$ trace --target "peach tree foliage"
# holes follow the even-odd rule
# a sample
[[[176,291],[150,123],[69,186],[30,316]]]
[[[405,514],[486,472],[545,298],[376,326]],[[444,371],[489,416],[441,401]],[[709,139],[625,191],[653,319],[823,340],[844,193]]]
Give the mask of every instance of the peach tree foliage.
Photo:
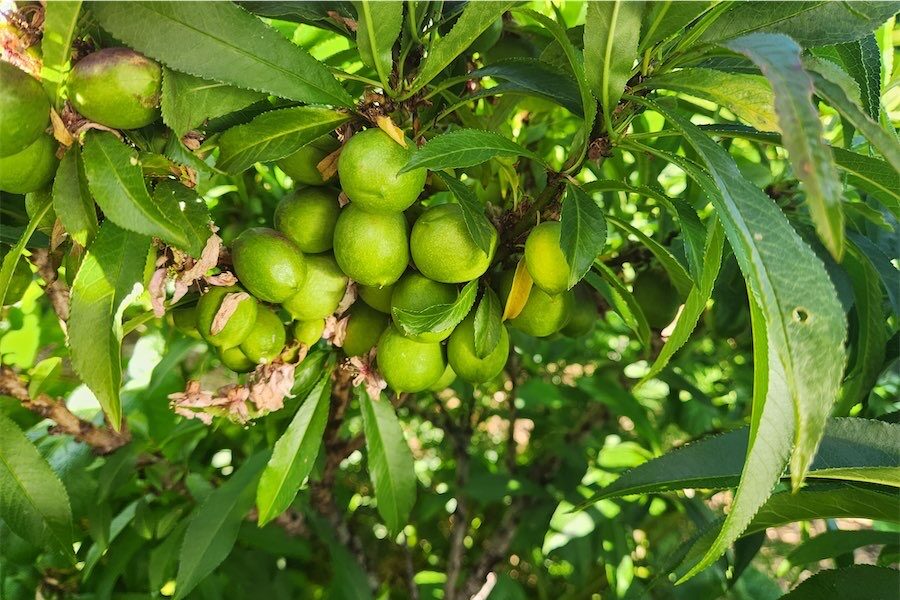
[[[58,598],[467,597],[655,597],[818,598],[824,588],[867,599],[895,593],[900,445],[897,421],[900,189],[895,2],[359,2],[23,2],[4,14],[4,61],[36,78],[20,85],[39,108],[26,155],[0,150],[0,299],[0,596]],[[384,388],[377,362],[341,349],[351,293],[308,340],[298,326],[261,365],[230,363],[213,340],[241,310],[270,310],[235,286],[231,240],[246,227],[272,227],[275,207],[301,185],[286,174],[289,157],[312,155],[309,185],[334,177],[341,147],[363,129],[379,130],[408,149],[396,176],[421,172],[424,188],[406,218],[431,205],[453,205],[464,245],[492,257],[489,270],[460,286],[457,298],[422,308],[388,308],[400,339],[466,328],[481,360],[509,341],[501,375],[407,394]],[[153,100],[117,127],[89,114],[120,82],[87,83],[91,58],[114,47],[141,54],[132,79],[148,78]],[[535,333],[521,313],[544,292],[538,263],[552,253],[566,266],[555,291],[572,294],[561,333]],[[177,315],[209,287],[236,291],[208,314],[206,342]],[[767,530],[795,523],[815,532],[829,530],[760,552]],[[854,548],[877,546],[875,565],[854,565]],[[833,565],[798,586],[799,574],[825,560]],[[871,529],[842,529],[841,518],[872,519]],[[4,63],[4,85],[22,75]]]

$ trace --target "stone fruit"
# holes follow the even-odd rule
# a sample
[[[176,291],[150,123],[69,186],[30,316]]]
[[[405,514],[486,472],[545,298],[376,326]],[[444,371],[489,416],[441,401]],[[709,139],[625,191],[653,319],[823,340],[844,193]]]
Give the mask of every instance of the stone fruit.
[[[234,240],[231,251],[235,273],[243,286],[252,294],[262,300],[274,303],[281,303],[298,291],[305,281],[307,268],[306,259],[297,246],[281,233],[272,229],[258,227],[247,229]]]
[[[309,347],[313,345],[320,340],[324,331],[325,323],[325,319],[315,319],[317,320],[300,321],[296,322],[293,329],[294,339],[299,342]]]
[[[335,257],[342,271],[355,281],[363,285],[378,287],[389,285],[397,281],[406,269],[409,259],[408,239],[406,222],[402,213],[369,213],[352,203],[342,210],[336,225],[334,239],[334,249]]]
[[[339,144],[337,140],[330,136],[323,136],[303,147],[292,155],[280,160],[276,164],[297,184],[312,186],[320,186],[326,183],[317,167],[324,158],[338,148]]]
[[[201,338],[197,328],[198,325],[197,320],[198,313],[196,304],[188,306],[180,307],[171,310],[171,315],[175,328],[182,333],[190,337]]]
[[[401,212],[412,205],[424,188],[427,172],[422,168],[399,174],[399,170],[407,163],[411,155],[411,141],[405,149],[379,128],[371,128],[356,134],[344,145],[338,163],[338,172],[342,188],[352,203],[370,212]]]
[[[494,349],[483,358],[476,353],[475,345],[474,312],[461,322],[451,334],[447,347],[448,362],[458,376],[464,380],[474,384],[487,382],[501,373],[507,361],[510,348],[508,332],[505,326],[501,325],[500,338]]]
[[[391,313],[391,298],[396,285],[391,285],[380,287],[358,285],[357,291],[360,298],[371,307],[381,312],[387,313]]]
[[[440,304],[451,304],[456,300],[458,293],[455,285],[436,282],[416,273],[408,273],[401,278],[395,286],[391,299],[391,312],[397,322],[396,310],[419,311]],[[447,338],[453,332],[453,327],[437,332],[429,332],[418,334],[407,334],[407,337],[420,342],[438,342]]]
[[[416,221],[412,231],[410,245],[413,261],[420,272],[427,277],[436,281],[446,283],[460,283],[477,279],[486,271],[490,264],[497,246],[497,232],[491,225],[491,241],[490,250],[487,254],[478,247],[470,235],[464,221],[461,208],[456,204],[444,204],[427,209]]]
[[[649,325],[655,329],[663,329],[671,323],[677,312],[680,302],[677,291],[663,270],[649,269],[638,274],[632,285],[633,295],[643,311]]]
[[[526,239],[524,255],[526,265],[535,285],[549,294],[558,294],[568,289],[568,282],[571,271],[560,245],[561,224],[557,221],[545,221],[534,228]]]
[[[19,153],[34,142],[49,125],[49,103],[40,82],[20,69],[5,61],[0,61],[0,125],[0,158]]]
[[[256,363],[246,356],[240,347],[234,347],[230,348],[220,349],[219,353],[219,357],[223,365],[234,372],[243,373],[252,371],[256,368]]]
[[[395,327],[389,327],[378,340],[377,361],[378,368],[388,385],[397,392],[416,392],[426,390],[441,378],[446,368],[442,347],[439,343],[432,342],[422,343],[403,336]]]
[[[302,252],[310,254],[322,253],[332,248],[335,225],[341,210],[337,191],[329,188],[310,187],[299,190],[281,200],[275,211],[274,218],[275,227],[296,244]]]
[[[252,330],[255,323],[258,311],[258,303],[255,298],[249,296],[238,302],[237,307],[222,329],[217,333],[212,333],[212,326],[215,318],[225,298],[229,294],[244,292],[242,288],[235,286],[229,287],[213,287],[199,299],[197,306],[197,328],[203,338],[213,345],[226,348],[230,348],[240,345]]]
[[[554,295],[548,294],[536,286],[532,286],[526,303],[519,315],[515,318],[508,321],[509,325],[535,337],[546,337],[561,330],[570,320],[574,303],[574,293],[569,291]],[[511,288],[514,272],[508,270],[501,279],[499,295],[504,304]]]
[[[253,328],[240,345],[240,348],[247,357],[255,363],[271,361],[278,356],[285,346],[286,338],[285,328],[281,320],[273,310],[262,306],[258,309],[256,319]]]
[[[457,376],[450,364],[448,364],[442,376],[433,384],[429,388],[430,391],[441,391],[449,387],[456,380]]]
[[[148,125],[158,119],[162,72],[159,64],[128,48],[107,48],[88,55],[74,65],[68,77],[69,98],[76,110],[86,118],[111,128],[122,129],[137,129]]]
[[[306,259],[307,269],[306,280],[297,292],[284,301],[283,306],[295,320],[306,320],[323,319],[333,313],[338,307],[346,291],[348,279],[341,270],[333,257],[329,254],[308,256]]]
[[[388,324],[388,316],[375,310],[363,303],[357,302],[350,308],[345,337],[342,347],[343,351],[349,356],[356,356],[366,354],[375,346]]]
[[[50,184],[56,171],[58,160],[56,156],[57,143],[51,136],[42,134],[32,143],[20,152],[0,158],[0,190],[11,193],[20,194],[25,194],[41,190]]]
[[[583,285],[579,285],[574,288],[575,300],[570,320],[561,330],[561,333],[569,337],[579,337],[585,335],[593,330],[594,325],[599,318],[599,313],[596,302],[587,288]]]

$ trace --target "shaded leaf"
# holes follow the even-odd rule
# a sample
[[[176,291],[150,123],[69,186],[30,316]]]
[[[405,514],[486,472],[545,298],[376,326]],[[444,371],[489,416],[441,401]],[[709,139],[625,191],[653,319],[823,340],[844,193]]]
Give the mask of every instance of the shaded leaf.
[[[650,330],[645,315],[630,290],[622,283],[611,269],[602,263],[596,262],[593,267],[600,273],[588,272],[584,279],[604,297],[629,328],[636,334],[638,340],[644,348],[649,348],[650,340]]]
[[[836,46],[836,50],[846,71],[852,76],[858,85],[861,93],[862,106],[867,115],[874,120],[878,120],[880,115],[881,81],[881,54],[875,35],[871,34],[858,40]]]
[[[193,76],[164,68],[163,73],[161,103],[162,117],[165,124],[180,136],[212,119],[231,113],[265,98],[264,94]]]
[[[385,90],[390,89],[390,78],[393,62],[392,49],[399,36],[402,24],[403,10],[403,2],[396,0],[379,1],[369,0],[359,0],[353,3],[357,10],[357,23],[356,40],[363,63],[375,70]]]
[[[97,232],[98,226],[96,208],[90,193],[81,155],[81,148],[76,144],[68,149],[60,162],[53,182],[52,193],[54,210],[66,231],[72,239],[82,246],[87,246]]]
[[[642,27],[640,49],[647,48],[673,35],[694,20],[709,8],[714,3],[707,1],[680,1],[667,0],[648,2],[644,4],[644,14]]]
[[[413,335],[430,332],[438,332],[453,327],[462,321],[468,314],[475,302],[478,281],[474,280],[466,284],[454,302],[449,304],[436,304],[420,310],[402,309],[395,307],[391,308],[395,325],[406,334]]]
[[[541,97],[559,104],[577,116],[583,118],[583,106],[577,83],[568,75],[553,65],[535,58],[516,57],[497,61],[469,73],[470,78],[488,77],[505,82],[496,87],[487,89],[485,93],[518,92]]]
[[[481,301],[477,307],[474,322],[475,353],[479,357],[484,358],[492,352],[500,341],[502,324],[501,317],[500,302],[495,292],[489,287],[484,290]]]
[[[445,183],[460,205],[467,230],[472,239],[481,250],[488,255],[491,251],[496,233],[493,226],[484,214],[484,207],[475,195],[473,191],[460,182],[457,178],[442,171],[436,171],[435,174]]]
[[[784,566],[779,566],[779,571],[785,571],[792,566],[801,566],[842,555],[864,546],[896,544],[898,539],[897,532],[871,530],[865,529],[861,530],[833,530],[825,531],[803,542],[792,550],[786,557]]]
[[[568,288],[570,289],[582,279],[603,249],[607,235],[607,224],[602,211],[597,203],[583,189],[570,183],[567,187],[567,194],[562,204],[561,218],[560,245],[569,266],[569,275]]]
[[[896,597],[897,591],[900,587],[900,571],[893,569],[864,564],[859,564],[842,569],[821,571],[805,580],[788,593],[781,597],[785,600],[819,600],[826,597],[839,598],[846,600],[891,600]]]
[[[848,183],[859,188],[874,197],[893,213],[896,217],[900,217],[900,172],[893,168],[885,162],[876,158],[838,148],[833,146],[832,151],[837,167],[846,172]]]
[[[195,191],[173,180],[165,180],[156,185],[153,194],[153,201],[164,210],[184,217],[181,222],[184,235],[188,242],[184,249],[193,257],[199,258],[212,232],[209,226],[210,218],[207,206]]]
[[[629,223],[611,215],[607,218],[612,224],[637,238],[642,244],[646,246],[657,259],[670,278],[680,297],[684,298],[689,294],[694,284],[690,275],[678,259],[664,246]]]
[[[498,133],[471,129],[460,129],[434,137],[421,148],[414,152],[407,163],[398,173],[403,173],[419,168],[426,168],[432,171],[439,171],[450,168],[460,168],[481,164],[495,157],[525,156],[543,163],[540,158],[517,143]]]

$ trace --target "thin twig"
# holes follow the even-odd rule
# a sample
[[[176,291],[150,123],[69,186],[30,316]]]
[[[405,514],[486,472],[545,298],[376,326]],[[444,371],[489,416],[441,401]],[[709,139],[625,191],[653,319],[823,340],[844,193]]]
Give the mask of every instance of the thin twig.
[[[56,314],[63,323],[67,322],[69,315],[69,288],[58,276],[58,265],[48,249],[41,248],[33,250],[29,259],[37,268],[38,274],[45,283],[44,290]]]

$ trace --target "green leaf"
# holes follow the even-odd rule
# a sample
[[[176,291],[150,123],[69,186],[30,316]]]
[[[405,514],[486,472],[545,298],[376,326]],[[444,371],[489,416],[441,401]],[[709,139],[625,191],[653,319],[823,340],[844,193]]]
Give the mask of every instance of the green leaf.
[[[569,183],[566,197],[562,203],[560,241],[560,245],[570,269],[568,284],[569,290],[582,279],[603,249],[607,235],[607,225],[602,210],[594,199],[578,186]]]
[[[234,127],[226,131],[219,139],[220,154],[217,167],[230,174],[240,173],[258,162],[274,161],[288,156],[314,140],[331,131],[349,119],[348,114],[324,108],[304,106],[275,110],[264,113],[246,124]]]
[[[66,489],[46,461],[15,423],[0,412],[0,511],[7,526],[19,536],[37,545],[50,547],[62,553],[70,560],[74,558],[72,547],[73,532],[72,514]]]
[[[782,33],[789,36],[805,47],[829,45],[853,41],[870,33],[898,11],[898,3],[893,1],[883,2],[834,2],[829,0],[807,1],[777,1],[736,3],[710,26],[699,39],[703,42],[713,43],[739,37],[748,33],[759,31]]]
[[[450,191],[456,198],[461,208],[467,230],[472,239],[481,250],[487,254],[491,252],[493,239],[496,234],[492,225],[485,215],[483,206],[472,190],[464,185],[455,177],[442,171],[434,172],[448,187]]]
[[[183,233],[187,241],[184,248],[191,256],[196,257],[200,256],[212,232],[210,228],[210,216],[205,202],[199,197],[195,191],[174,180],[165,180],[156,185],[153,195],[153,202],[157,205],[180,217]]]
[[[76,144],[68,149],[60,162],[53,182],[52,193],[54,210],[69,236],[80,245],[86,247],[96,234],[98,227],[96,208],[90,193],[81,155],[81,148]]]
[[[881,97],[881,56],[877,41],[874,35],[870,34],[858,40],[835,46],[836,50],[847,73],[851,75],[859,86],[861,93],[862,106],[867,115],[876,122],[879,118],[881,109],[880,101]]]
[[[30,218],[27,226],[22,232],[17,242],[3,258],[2,265],[0,269],[0,307],[4,306],[4,302],[17,265],[30,239],[52,206],[52,197],[46,193],[38,204]]]
[[[173,69],[199,77],[302,102],[349,106],[354,102],[324,65],[260,20],[231,2],[136,1],[127,3],[107,2],[92,4],[91,9],[101,26],[122,42]]]
[[[449,304],[436,304],[420,310],[412,310],[393,308],[392,313],[395,325],[406,334],[413,335],[430,332],[438,332],[453,327],[462,321],[468,314],[475,302],[478,281],[474,280],[466,284],[454,302]]]
[[[122,229],[110,221],[106,221],[100,228],[84,259],[72,286],[70,316],[68,323],[68,339],[74,369],[95,395],[111,423],[118,429],[122,419],[120,392],[122,375],[121,356],[121,317],[131,300],[144,289],[141,283],[151,241],[148,237]]]
[[[48,383],[53,381],[58,378],[61,366],[62,358],[58,356],[54,356],[42,360],[35,365],[29,372],[28,397],[35,398],[44,391]]]
[[[477,356],[483,358],[490,354],[496,347],[500,340],[502,327],[500,302],[494,291],[489,287],[484,290],[481,301],[477,307],[474,322],[475,351]]]
[[[680,92],[708,100],[727,108],[740,118],[761,131],[780,131],[774,107],[775,97],[766,78],[759,75],[735,73],[695,67],[653,76],[642,82],[639,87],[653,89],[665,89]]]
[[[284,434],[278,440],[275,444],[272,455],[262,474],[257,491],[258,522],[261,527],[276,517],[289,507],[302,483],[311,472],[318,454],[327,421],[331,394],[330,375],[321,378],[300,406]]]
[[[180,137],[192,129],[199,127],[207,121],[236,111],[265,98],[261,93],[232,86],[222,83],[197,77],[164,68],[163,74],[161,105],[163,122]]]
[[[808,208],[818,236],[834,258],[840,262],[844,251],[844,217],[842,209],[841,186],[828,144],[824,140],[821,122],[816,106],[812,103],[813,83],[800,61],[801,48],[792,40],[784,35],[756,33],[723,44],[728,48],[746,56],[756,64],[772,85],[775,95],[775,106],[783,136],[783,143],[788,152],[794,172],[803,185]]]
[[[41,72],[41,80],[48,97],[56,108],[61,108],[61,99],[59,90],[66,78],[69,68],[72,42],[74,38],[82,4],[82,0],[61,0],[46,4],[44,12],[43,33],[41,40],[42,63]]]
[[[384,1],[364,0],[358,0],[354,2],[357,12],[357,23],[356,40],[362,62],[375,70],[385,90],[390,90],[390,78],[393,66],[392,49],[400,34],[403,14],[403,3],[397,0]]]
[[[714,3],[707,1],[679,1],[668,0],[664,1],[645,2],[645,6],[641,36],[640,50],[647,48],[671,36],[682,29],[708,9]]]
[[[869,194],[880,202],[897,217],[900,218],[900,172],[885,162],[876,158],[838,148],[832,146],[832,152],[837,166],[847,174],[847,182]]]
[[[897,543],[898,537],[896,532],[871,530],[864,529],[862,530],[831,530],[823,532],[803,542],[789,553],[783,564],[779,566],[779,572],[785,572],[791,567],[805,565],[823,560],[827,560],[853,551],[864,546],[875,545],[891,545]]]
[[[143,235],[158,237],[164,241],[183,249],[188,249],[190,245],[184,233],[184,215],[154,202],[146,188],[140,164],[136,152],[117,139],[111,132],[91,132],[87,134],[83,153],[84,167],[91,193],[107,218],[120,227]]]
[[[478,165],[498,156],[502,157],[525,156],[544,164],[540,158],[517,143],[498,133],[471,129],[459,129],[433,138],[421,148],[414,152],[407,163],[398,173],[404,173],[417,168],[426,168],[432,171],[438,171],[450,168],[460,168]]]
[[[631,292],[618,278],[610,268],[599,262],[594,262],[594,268],[599,272],[599,276],[592,271],[586,273],[585,280],[605,298],[630,329],[635,333],[640,344],[645,348],[650,348],[650,329],[643,311]]]
[[[637,54],[644,5],[642,1],[613,0],[605,2],[588,2],[584,30],[584,57],[586,78],[592,92],[600,104],[605,120],[605,127],[608,132],[612,131],[611,116],[625,89],[626,84],[631,77],[634,64]]]
[[[384,520],[389,531],[395,534],[399,532],[407,522],[409,514],[415,502],[417,484],[412,454],[407,444],[392,404],[382,396],[373,400],[362,388],[359,397],[368,454],[368,470],[374,487],[378,510]]]
[[[472,78],[490,77],[505,82],[487,90],[487,94],[505,92],[513,93],[517,92],[540,97],[555,102],[579,117],[584,117],[582,102],[577,84],[570,76],[553,65],[538,59],[517,57],[498,61],[469,73]]]
[[[210,493],[204,501],[194,511],[181,548],[176,584],[175,600],[184,598],[229,555],[238,535],[239,528],[247,513],[253,505],[256,484],[269,456],[269,451],[262,451],[249,458],[222,486]]]
[[[611,215],[608,218],[609,222],[635,237],[652,252],[668,275],[679,294],[683,298],[689,294],[694,284],[690,275],[678,259],[664,246],[629,223]]]
[[[788,593],[781,597],[784,600],[820,600],[824,598],[841,598],[845,600],[890,600],[895,597],[900,586],[900,570],[865,564],[859,564],[836,570],[823,570],[805,580]]]
[[[438,75],[455,59],[470,47],[475,40],[482,33],[516,3],[510,0],[494,1],[486,1],[467,3],[463,12],[449,33],[431,46],[418,74],[405,95],[409,97],[433,80]]]

